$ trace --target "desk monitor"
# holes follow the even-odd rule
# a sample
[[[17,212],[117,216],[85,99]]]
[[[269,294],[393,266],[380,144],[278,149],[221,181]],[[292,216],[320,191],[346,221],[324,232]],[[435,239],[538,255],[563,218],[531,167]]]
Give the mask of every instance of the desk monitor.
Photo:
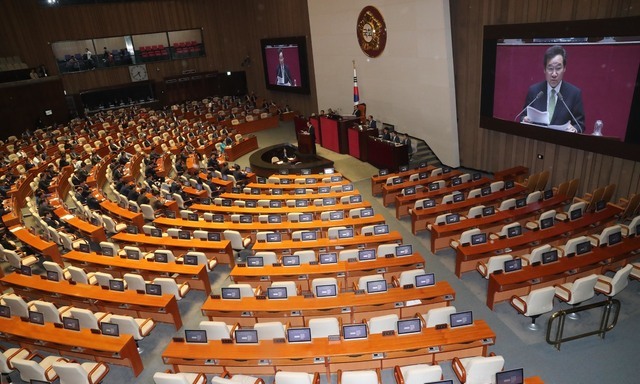
[[[289,173],[289,169],[284,168],[280,168],[282,169],[279,169],[279,174],[282,175],[288,175]]]
[[[454,177],[453,179],[452,177],[451,184],[453,186],[457,186],[461,184],[462,183],[462,179],[459,177]]]
[[[392,184],[394,185],[401,184],[402,182],[402,178],[400,177],[396,177],[392,180]]]
[[[261,193],[261,192],[260,188],[256,188],[254,187],[250,189],[250,194],[253,195],[260,195]]]
[[[157,251],[155,252],[154,253],[154,260],[159,263],[167,263],[168,261],[168,257],[166,253]]]
[[[428,178],[429,176],[430,175],[426,172],[421,172],[417,175],[419,176],[419,180],[423,180]]]
[[[228,175],[226,174],[222,174],[221,180],[222,179],[224,181],[228,181]]]
[[[298,220],[300,222],[312,222],[313,220],[313,214],[309,213],[303,213],[299,215]]]
[[[621,242],[622,240],[622,235],[620,231],[612,233],[608,237],[608,244],[609,246],[614,245]]]
[[[481,188],[481,196],[486,196],[491,194],[491,187],[485,187]]]
[[[333,174],[335,170],[333,169],[335,168],[325,168],[324,170],[324,174]]]
[[[150,231],[150,236],[155,237],[161,238],[162,236],[162,230],[159,228],[151,228]]]
[[[460,215],[457,213],[452,213],[445,216],[445,220],[446,224],[450,224],[459,222],[460,220]]]
[[[347,229],[342,229],[338,230],[338,238],[340,239],[351,238],[354,236],[354,232],[352,228],[345,228]]]
[[[581,255],[590,252],[592,248],[592,243],[588,240],[586,240],[576,245],[576,255]]]
[[[0,305],[0,317],[11,318],[11,312],[10,307],[9,307],[6,305]]]
[[[280,223],[282,222],[282,218],[281,215],[271,214],[267,217],[268,224],[269,223]]]
[[[472,311],[464,311],[466,312],[461,312],[450,314],[450,324],[451,328],[461,327],[471,325],[473,324],[473,318]]]
[[[267,233],[266,238],[266,242],[281,242],[282,236],[281,238],[281,233],[277,232],[273,233]]]
[[[245,169],[245,173],[252,173],[252,168],[248,166],[246,166]]]
[[[576,220],[582,217],[583,214],[582,209],[578,208],[578,209],[571,210],[569,214],[571,222],[572,221]]]
[[[424,199],[422,203],[422,207],[424,208],[428,208],[435,207],[436,203],[437,202],[433,199]]]
[[[304,188],[295,188],[295,194],[300,195],[306,194],[306,189]]]
[[[361,203],[362,201],[362,196],[358,194],[359,195],[354,195],[349,197],[349,202],[352,204]],[[415,187],[414,188],[415,190]]]
[[[303,168],[305,169],[301,169],[301,175],[310,175],[311,173],[311,169]]]
[[[32,270],[31,266],[25,265],[21,265],[20,268],[20,273],[27,276],[32,276]]]
[[[51,281],[55,281],[55,282],[59,281],[59,275],[57,271],[46,271],[46,274],[47,280]]]
[[[36,324],[44,325],[44,315],[42,312],[30,311],[28,313],[29,322]]]
[[[436,285],[435,284],[435,277],[434,273],[425,273],[427,274],[416,275],[415,278],[415,287],[417,288]]]
[[[380,169],[378,173],[379,176],[384,176],[388,175],[389,172],[388,169]]]
[[[252,215],[240,215],[239,220],[240,223],[244,223],[244,224],[248,223],[252,223]]]
[[[79,319],[74,318],[70,317],[64,317],[62,318],[63,328],[66,329],[76,331],[80,331],[80,326]]]
[[[285,178],[280,180],[280,184],[286,185],[291,184],[291,180],[287,178]]]
[[[496,373],[496,379],[495,384],[524,384],[524,377],[523,368],[518,368],[520,369],[516,369],[501,371]]]
[[[106,256],[114,256],[113,248],[107,246],[103,246],[102,248],[101,246],[101,253]]]
[[[305,181],[306,184],[313,184],[317,183],[317,179],[315,178],[306,178]]]
[[[264,265],[264,261],[262,257],[256,256],[250,256],[246,258],[247,266],[250,267],[263,267]]]
[[[176,218],[176,212],[172,210],[168,209],[166,210],[165,211],[165,215],[167,218],[174,219]]]
[[[111,279],[109,279],[109,288],[110,290],[124,292],[125,289],[124,282],[123,280]]]
[[[412,254],[413,253],[412,248],[412,244],[406,244],[404,245],[400,245],[396,246],[395,251],[395,255],[398,257],[407,256]]]
[[[451,172],[451,168],[447,167],[444,167],[442,170],[443,174],[446,174]]]
[[[481,233],[479,234],[475,234],[471,236],[471,245],[475,245],[484,244],[487,242],[487,238],[486,233]]]
[[[308,200],[304,199],[299,199],[295,201],[295,206],[298,207],[308,207]]]
[[[95,226],[99,226],[100,228],[101,224],[99,219],[95,217],[91,217],[90,222],[91,224]]]
[[[221,288],[221,295],[222,299],[241,299],[241,295],[240,288],[234,287],[225,287]]]
[[[127,202],[120,200],[122,201],[119,201],[117,205],[121,208],[125,209],[129,207],[127,207]]]
[[[418,168],[423,168],[427,167],[427,162],[423,161],[419,163]]]
[[[472,174],[472,180],[477,180],[481,179],[482,175],[478,172]]]
[[[344,340],[364,339],[367,338],[367,331],[366,324],[350,324],[346,325],[343,325],[343,334]]]
[[[237,344],[254,344],[258,343],[258,337],[257,330],[251,329],[236,329],[234,333],[235,335],[235,340]]]
[[[522,226],[518,225],[517,226],[509,227],[507,230],[507,237],[510,238],[521,235],[522,233]]]
[[[415,186],[412,186],[404,188],[402,194],[406,196],[409,195],[415,195],[416,193],[416,188]]]
[[[210,241],[221,241],[221,233],[217,232],[208,232],[207,236],[207,240]]]
[[[287,299],[288,297],[287,288],[285,287],[268,287],[267,290],[267,297],[270,299]]]
[[[369,293],[380,293],[387,292],[387,284],[386,280],[375,280],[373,281],[368,281],[366,285],[366,292]]]
[[[304,241],[313,241],[317,240],[317,232],[313,231],[303,231],[301,234],[301,240]]]
[[[257,202],[254,200],[249,200],[245,202],[245,206],[249,208],[256,208],[257,206]]]
[[[325,285],[320,285],[316,286],[316,297],[320,298],[329,297],[336,297],[337,295],[337,286],[334,284],[329,284]]]
[[[207,205],[211,205],[211,198],[207,197],[206,198],[202,198],[201,200],[201,204]]]
[[[288,255],[282,257],[282,265],[285,266],[299,266],[300,264],[300,259],[298,255]]]
[[[189,240],[191,237],[191,232],[187,230],[179,230],[178,237],[180,239],[185,240]]]
[[[257,183],[260,184],[266,184],[267,179],[263,177],[259,177],[259,175],[256,179]]]
[[[543,192],[543,200],[547,200],[552,198],[553,196],[553,191],[552,189],[548,189]]]
[[[333,183],[342,181],[342,177],[338,175],[335,175],[330,177],[330,182],[332,182]]]
[[[608,203],[604,200],[598,200],[600,201],[596,202],[595,211],[597,212],[601,211],[606,208],[607,204]]]
[[[396,326],[398,335],[405,335],[409,334],[420,333],[422,329],[421,321],[420,318],[412,318],[410,319],[398,320]]]
[[[554,262],[558,260],[558,250],[556,249],[552,249],[552,250],[545,252],[543,252],[541,256],[542,262],[542,264],[546,264]]]
[[[376,253],[375,249],[366,249],[362,250],[358,250],[358,260],[361,261],[368,261],[375,260],[376,258]]]
[[[79,246],[79,251],[85,253],[90,253],[90,245],[86,243],[80,243]]]
[[[324,253],[319,255],[319,263],[322,264],[333,264],[337,263],[337,253],[333,252],[331,253]]]
[[[184,265],[198,265],[198,258],[196,255],[192,255],[186,254],[184,257]]]
[[[522,259],[518,258],[513,259],[505,261],[504,264],[504,269],[505,273],[517,271],[522,269]]]
[[[129,205],[128,207],[129,211],[134,212],[132,213],[137,213],[138,211],[138,207],[134,205]]]
[[[126,249],[125,252],[128,259],[135,260],[139,260],[140,258],[140,253],[138,250],[134,249]]]
[[[321,194],[325,194],[330,193],[330,187],[324,186],[320,186],[322,187],[318,187],[318,193]],[[306,189],[305,192],[306,194]]]
[[[166,193],[164,197],[166,201],[172,201],[173,199],[173,197],[171,193]]]
[[[379,235],[388,234],[389,232],[389,228],[387,224],[383,224],[379,225],[375,225],[373,228],[374,233],[375,235]]]
[[[399,172],[404,172],[408,171],[409,167],[408,165],[402,165],[400,166],[399,167]]]
[[[269,207],[272,208],[281,208],[282,206],[282,201],[278,200],[271,200],[269,203]]]
[[[138,227],[134,225],[127,225],[126,229],[126,233],[133,234],[138,234]]]
[[[198,214],[196,213],[188,213],[187,215],[187,219],[190,221],[198,221],[199,219]]]
[[[464,194],[460,193],[455,193],[453,196],[453,201],[454,203],[461,202],[465,200]]]
[[[526,198],[520,198],[516,200],[516,208],[520,208],[526,206]]]
[[[540,229],[546,229],[552,227],[554,224],[554,217],[547,217],[549,218],[542,219],[540,222]]]
[[[185,342],[190,343],[207,343],[207,338],[206,331],[204,330],[185,330]]]
[[[453,380],[444,380],[440,381],[432,382],[424,383],[425,384],[453,384]]]
[[[332,197],[328,198],[323,198],[322,201],[322,205],[324,206],[328,206],[335,205],[336,203],[336,198]]]
[[[371,217],[374,215],[374,211],[373,208],[365,208],[360,210],[360,217],[362,218],[367,217]]]
[[[162,294],[162,289],[161,285],[157,284],[150,283],[146,283],[145,286],[145,290],[146,294],[151,295],[161,296]]]
[[[482,216],[490,216],[494,214],[495,214],[495,207],[493,206],[487,206],[482,209]]]
[[[515,185],[514,181],[512,180],[508,180],[506,181],[505,182],[505,190],[513,188]]]
[[[218,223],[223,223],[225,221],[224,216],[223,214],[214,214],[212,217],[212,221]]]
[[[100,324],[100,328],[101,332],[103,335],[114,336],[119,336],[119,328],[118,324],[114,323],[106,322],[101,322]]]
[[[428,184],[428,188],[430,191],[434,191],[439,189],[440,187],[439,183],[435,182]]]
[[[226,198],[221,200],[221,206],[227,207],[231,207],[232,205],[232,200],[230,199],[226,199]]]
[[[302,343],[311,342],[311,332],[310,328],[307,327],[303,328],[287,328],[287,338],[288,342],[293,343]]]
[[[349,192],[354,191],[354,187],[353,184],[346,184],[342,186],[343,193],[344,192]]]

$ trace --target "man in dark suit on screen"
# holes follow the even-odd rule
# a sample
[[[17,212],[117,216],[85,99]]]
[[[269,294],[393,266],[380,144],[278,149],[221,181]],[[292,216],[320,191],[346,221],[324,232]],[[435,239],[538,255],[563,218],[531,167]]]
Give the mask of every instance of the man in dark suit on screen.
[[[291,76],[289,68],[284,62],[284,55],[282,49],[278,49],[278,53],[279,63],[277,68],[276,79],[276,85],[287,86],[291,86],[293,82]]]
[[[547,49],[544,56],[544,65],[543,70],[545,74],[545,81],[533,85],[529,88],[525,102],[525,108],[530,105],[537,110],[549,112],[549,125],[563,125],[569,122],[567,131],[582,133],[585,127],[584,123],[585,119],[582,98],[581,90],[575,86],[563,80],[563,77],[566,71],[566,60],[567,54],[563,47],[556,45]],[[530,117],[526,116],[523,119],[524,122],[531,122]]]

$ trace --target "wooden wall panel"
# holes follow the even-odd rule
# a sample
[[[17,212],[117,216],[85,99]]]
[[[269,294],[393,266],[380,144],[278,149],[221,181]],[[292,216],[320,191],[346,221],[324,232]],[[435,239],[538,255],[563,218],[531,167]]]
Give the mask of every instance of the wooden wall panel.
[[[550,184],[556,185],[563,181],[576,177],[581,179],[580,194],[610,183],[617,183],[616,198],[640,192],[640,163],[507,134],[479,128],[480,96],[482,69],[482,46],[483,26],[488,25],[625,17],[640,15],[640,0],[528,0],[450,0],[454,64],[456,76],[456,92],[461,165],[472,168],[493,171],[521,164],[527,166],[534,172],[550,169],[551,173]],[[541,154],[545,157],[539,160],[536,154]]]

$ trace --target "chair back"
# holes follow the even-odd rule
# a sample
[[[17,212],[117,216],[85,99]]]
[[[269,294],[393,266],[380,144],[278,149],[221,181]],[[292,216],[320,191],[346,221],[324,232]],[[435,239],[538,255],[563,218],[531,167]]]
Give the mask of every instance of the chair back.
[[[226,323],[219,321],[201,321],[199,324],[199,328],[206,331],[207,340],[214,340],[229,339],[231,338],[230,327]]]
[[[537,190],[528,194],[526,198],[526,203],[527,205],[530,204],[540,201],[542,194],[539,190]]]
[[[122,276],[127,285],[128,289],[133,290],[141,291],[145,291],[145,288],[146,282],[142,276],[137,274],[131,273],[126,273]]]
[[[62,323],[59,310],[53,303],[39,300],[36,300],[31,303],[35,306],[37,312],[43,313],[44,318],[45,323],[55,323],[60,324]]]
[[[609,236],[613,234],[618,232],[622,233],[622,229],[620,225],[614,225],[606,228],[602,230],[601,234],[598,236],[599,240],[599,242],[598,242],[600,246],[607,245],[609,244]]]
[[[337,279],[333,277],[325,277],[323,278],[316,278],[312,280],[311,290],[314,295],[316,294],[316,288],[317,286],[326,285],[334,285],[336,288],[336,292],[340,291],[338,286]]]
[[[377,256],[380,257],[386,257],[387,254],[395,255],[395,250],[397,246],[397,244],[380,244],[377,249]]]
[[[464,243],[470,244],[471,242],[471,238],[473,235],[481,233],[481,230],[478,228],[472,228],[474,229],[467,230],[462,233],[460,237],[460,244],[466,244]]]
[[[414,269],[412,270],[402,271],[399,277],[399,283],[400,287],[402,287],[409,284],[415,285],[415,277],[426,273],[424,269]]]
[[[515,208],[516,204],[516,199],[514,198],[510,198],[501,202],[501,203],[498,209],[500,211],[504,211],[508,210],[512,208]]]
[[[513,259],[512,255],[506,254],[508,255],[499,255],[490,257],[486,265],[487,268],[485,278],[488,279],[491,274],[497,270],[503,270],[505,262]]]
[[[272,282],[271,287],[285,287],[287,292],[287,297],[297,296],[297,289],[296,285],[294,281],[278,281],[273,283]]]
[[[337,239],[338,237],[338,231],[339,231],[347,228],[344,226],[338,226],[336,227],[330,227],[328,230],[328,238],[331,239]]]
[[[258,340],[272,340],[278,338],[285,338],[285,329],[282,323],[278,321],[272,322],[262,322],[254,324],[254,330],[256,330],[258,335]]]
[[[500,180],[501,181],[497,181],[490,183],[491,193],[494,193],[499,191],[503,189],[505,184],[504,181]]]
[[[53,365],[53,369],[60,378],[60,384],[90,384],[88,376],[88,372],[78,363],[56,362]]]
[[[261,257],[263,261],[263,265],[267,266],[268,265],[273,265],[273,264],[278,262],[277,256],[275,252],[271,251],[259,251],[261,252],[256,252],[255,256],[257,257]]]
[[[551,245],[547,244],[534,248],[531,252],[529,258],[528,256],[529,263],[540,262],[542,261],[542,255],[543,253],[551,250],[552,249]]]
[[[140,340],[144,338],[140,331],[140,328],[134,318],[130,316],[112,314],[109,321],[118,325],[119,332],[122,334],[127,334],[132,335],[135,340]]]
[[[627,264],[626,266],[616,272],[614,276],[611,281],[612,290],[609,296],[613,296],[621,291],[628,285],[629,279],[628,279],[632,269],[633,269],[633,264]]]
[[[475,206],[469,209],[467,216],[470,219],[482,216],[482,212],[485,207],[484,205],[477,205],[479,206]]]
[[[344,384],[376,384],[379,382],[377,373],[373,370],[368,370],[364,371],[340,371],[338,381]]]
[[[496,373],[502,370],[504,365],[504,358],[501,356],[491,356],[487,357],[480,357],[471,359],[466,369],[466,377],[467,379],[466,384],[475,384],[494,383]]]
[[[230,230],[225,230],[223,233],[225,239],[230,241],[231,243],[231,247],[235,250],[240,250],[244,249],[243,240],[242,242],[242,237],[238,231]]]
[[[396,331],[397,326],[397,322],[399,318],[397,314],[389,314],[387,315],[377,316],[369,319],[367,323],[369,330],[369,334],[380,334],[384,331],[388,331],[391,330]]]
[[[193,384],[182,374],[167,373],[161,372],[157,372],[153,375],[153,379],[156,384]],[[229,381],[232,383],[234,382]],[[216,381],[211,381],[214,382]]]
[[[526,301],[527,305],[527,312],[523,314],[526,316],[534,316],[542,314],[551,311],[553,308],[553,299],[555,295],[555,288],[552,286],[542,288],[533,290],[532,290],[527,297]]]
[[[442,368],[438,365],[418,364],[411,366],[405,367],[405,369],[401,369],[403,372],[404,384],[423,384],[426,382],[434,382],[440,380],[442,376]]]
[[[251,285],[245,283],[241,283],[239,284],[231,284],[230,283],[229,288],[239,288],[241,297],[253,297],[254,295],[254,291]]]
[[[292,254],[299,257],[301,265],[302,264],[307,264],[313,261],[316,261],[316,255],[314,250],[299,250],[301,251],[296,251]]]
[[[168,294],[176,296],[176,300],[180,300],[182,297],[180,290],[174,278],[168,277],[158,277],[153,280],[153,283],[161,286],[162,294]]]
[[[10,312],[12,316],[24,317],[28,317],[29,310],[27,304],[22,297],[15,294],[9,294],[2,297],[2,299],[6,305],[10,308]]]
[[[21,380],[28,383],[32,380],[39,380],[47,382],[51,382],[51,380],[48,380],[45,373],[45,369],[35,360],[13,359],[12,364],[20,373]],[[51,377],[56,376],[52,374]]]
[[[111,274],[103,272],[95,272],[94,276],[96,277],[99,286],[104,286],[109,287],[109,280],[113,280],[113,276]]]
[[[575,280],[572,286],[571,293],[571,300],[567,303],[572,304],[577,304],[585,301],[589,299],[595,295],[594,288],[598,277],[595,273]]]
[[[544,170],[546,171],[541,172],[538,179],[537,183],[536,188],[539,191],[543,191],[546,187],[550,174],[549,170]]]
[[[71,307],[70,310],[72,317],[79,320],[80,328],[83,329],[99,329],[98,321],[94,313],[87,309]]]
[[[434,308],[429,310],[423,317],[425,321],[425,328],[432,328],[439,324],[450,324],[450,315],[456,312],[456,306],[445,306],[447,307]]]
[[[310,384],[314,383],[314,375],[303,372],[297,372],[277,371],[275,375],[275,383],[280,384]]]
[[[326,318],[313,318],[308,321],[308,326],[311,331],[311,338],[326,338],[330,335],[340,335],[340,324],[337,318],[330,317]]]

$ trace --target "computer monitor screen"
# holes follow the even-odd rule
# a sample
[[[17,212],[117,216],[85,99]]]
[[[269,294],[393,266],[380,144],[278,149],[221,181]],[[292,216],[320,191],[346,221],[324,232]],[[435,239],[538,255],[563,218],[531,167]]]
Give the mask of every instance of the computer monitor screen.
[[[402,178],[400,177],[395,177],[392,181],[393,185],[396,185],[402,183]]]
[[[495,214],[495,207],[493,206],[487,206],[482,209],[482,216],[489,216]]]
[[[269,223],[281,223],[282,219],[281,215],[271,214],[269,216],[268,214],[267,221]]]
[[[540,229],[546,229],[552,227],[554,224],[554,217],[547,217],[549,218],[545,218],[540,221]]]
[[[334,168],[325,168],[324,170],[324,174],[333,174],[334,172]]]
[[[524,378],[523,367],[518,369],[514,369],[510,370],[500,371],[496,373],[496,384],[524,384]]]
[[[459,177],[454,177],[456,178],[452,178],[451,183],[452,186],[457,186],[461,184],[462,183],[462,179]]]
[[[505,189],[510,189],[514,187],[515,185],[514,181],[512,180],[509,180],[505,181]]]
[[[198,258],[196,255],[192,255],[186,254],[184,257],[184,265],[198,265]]]
[[[333,264],[337,263],[337,254],[334,252],[330,253],[319,254],[319,263],[322,264]]]
[[[375,260],[376,258],[376,254],[375,249],[366,249],[362,250],[358,250],[358,260],[360,261],[364,261]]]
[[[233,202],[232,201],[231,199],[224,199],[221,201],[221,205],[227,207],[231,207]]]
[[[20,269],[20,273],[26,276],[31,276],[32,274],[32,270],[30,266],[26,265],[21,265]]]
[[[283,266],[299,266],[300,264],[300,259],[298,255],[288,255],[282,257],[282,262]]]
[[[422,329],[421,322],[420,318],[412,318],[410,319],[406,319],[397,321],[397,327],[398,335],[404,335],[409,334],[420,333]]]
[[[301,234],[301,240],[304,241],[315,241],[317,238],[317,233],[314,231],[303,231]]]
[[[472,311],[467,311],[463,312],[460,312],[451,314],[450,317],[450,324],[451,328],[465,326],[473,324],[473,318]]]
[[[282,175],[287,175],[289,174],[289,170],[285,168],[283,169],[279,169],[279,174]]]
[[[318,193],[321,194],[325,194],[330,193],[330,187],[324,186],[322,186],[318,188]],[[306,189],[305,192],[306,194]]]
[[[210,205],[211,203],[211,198],[207,198],[209,197],[201,199],[201,203],[205,205]]]
[[[389,172],[388,169],[380,169],[378,173],[380,177],[381,176],[385,176],[388,175]]]
[[[245,173],[252,173],[252,168],[247,166],[246,168],[245,166]]]
[[[101,322],[100,324],[100,328],[101,332],[103,335],[114,336],[119,336],[119,328],[118,324],[114,323],[105,322]]]
[[[366,324],[350,324],[348,325],[343,325],[343,334],[344,340],[348,340],[359,339],[367,338],[367,331]]]
[[[349,197],[349,202],[352,204],[361,203],[362,201],[362,196],[360,195],[354,195]]]
[[[225,287],[221,288],[221,297],[224,299],[240,299],[241,295],[240,288],[234,287]]]
[[[9,307],[6,305],[0,305],[0,317],[10,318],[11,316],[11,312],[10,307]]]
[[[520,208],[526,206],[526,198],[521,198],[516,200],[516,208]]]
[[[137,260],[139,260],[140,256],[140,252],[138,250],[134,249],[126,249],[125,252],[128,259]]]
[[[402,194],[405,195],[412,195],[416,194],[416,188],[415,186],[412,186],[404,188]]]
[[[409,167],[408,165],[402,165],[400,166],[399,167],[399,172],[404,172],[408,171]]]
[[[457,213],[452,213],[445,216],[445,222],[448,224],[456,223],[460,221],[460,215]]]
[[[196,213],[188,213],[187,216],[188,220],[191,221],[198,221],[199,219],[198,214]]]
[[[328,206],[335,205],[336,203],[336,199],[332,197],[330,198],[323,198],[322,201],[322,205],[324,206]]]
[[[90,248],[89,244],[84,243],[80,243],[79,246],[79,251],[85,253],[90,253]]]
[[[553,250],[545,252],[543,252],[541,256],[542,262],[542,264],[546,264],[554,262],[558,260],[558,251],[557,249],[553,249]]]
[[[614,245],[622,241],[622,236],[621,232],[614,232],[608,236],[608,245]]]
[[[590,252],[592,248],[592,245],[590,241],[588,240],[587,240],[576,245],[576,255],[581,255]]]
[[[109,289],[115,291],[119,291],[123,292],[125,289],[123,280],[110,279],[109,282]]]
[[[33,311],[29,311],[28,314],[29,322],[37,324],[44,325],[44,314],[40,312]]]
[[[412,244],[407,244],[403,245],[400,245],[396,246],[395,251],[395,255],[399,257],[411,255],[413,253],[412,250]]]
[[[80,331],[80,326],[79,319],[74,318],[70,317],[64,317],[62,318],[63,328],[66,329],[76,331]]]
[[[145,290],[146,294],[150,295],[154,295],[158,296],[162,295],[162,289],[161,285],[157,284],[148,283],[146,284],[145,285]]]
[[[261,192],[260,188],[251,188],[250,191],[251,194],[254,195],[259,195]]]
[[[582,210],[578,208],[571,211],[570,211],[569,217],[570,215],[570,220],[576,220],[582,217]]]
[[[235,340],[237,344],[253,344],[258,343],[258,335],[257,330],[251,329],[236,329],[234,333],[235,333]]]
[[[320,285],[316,286],[316,297],[320,298],[325,297],[333,297],[337,296],[337,288],[335,284],[330,284],[326,285]]]
[[[519,224],[518,226],[513,226],[508,228],[507,231],[507,237],[509,238],[521,235],[522,233],[522,228]]]
[[[430,183],[428,186],[429,190],[432,191],[438,190],[440,187],[439,183],[435,182],[434,183]]]
[[[362,218],[366,217],[370,217],[374,215],[374,211],[373,208],[366,208],[360,210],[360,217]]]
[[[387,290],[387,284],[385,280],[376,280],[372,281],[368,281],[366,285],[366,292],[369,293],[379,293],[386,292]]]
[[[52,281],[59,281],[59,275],[57,271],[46,271],[47,280]]]
[[[114,256],[113,248],[107,246],[103,246],[102,248],[101,246],[101,253],[106,256]]]
[[[174,219],[176,218],[176,212],[172,210],[168,209],[166,210],[165,211],[165,215],[167,218]]]
[[[546,200],[551,199],[553,196],[553,190],[549,189],[550,190],[545,190],[543,194],[543,199]]]
[[[137,234],[138,232],[138,227],[134,225],[127,225],[126,229],[126,233],[133,234]]]
[[[349,192],[354,191],[354,187],[353,184],[346,184],[342,186],[342,190],[345,192]]]
[[[477,180],[481,179],[481,174],[479,173],[474,173],[473,172],[472,177],[473,180]]]
[[[267,233],[266,238],[266,242],[281,242],[281,234],[278,232],[274,233]]]
[[[150,234],[152,237],[156,237],[161,238],[162,236],[162,230],[159,228],[153,228],[150,230]]]
[[[513,259],[505,261],[504,264],[504,271],[506,272],[510,272],[517,271],[522,269],[522,259],[518,258]]]
[[[335,175],[330,177],[330,182],[334,182],[333,183],[342,181],[342,177],[338,175]]]
[[[191,238],[191,232],[187,230],[180,230],[178,234],[178,237],[179,239],[188,240]]]
[[[443,174],[446,174],[451,172],[451,168],[447,167],[444,167],[442,170]]]
[[[256,256],[250,256],[246,258],[247,266],[250,267],[260,267],[264,266],[264,261],[262,257]]]
[[[215,214],[212,216],[212,220],[213,222],[222,223],[225,221],[224,216],[223,214]]]
[[[473,245],[477,245],[486,243],[487,241],[486,233],[481,233],[479,234],[475,234],[471,236],[471,244]]]
[[[163,263],[167,263],[168,261],[168,254],[164,252],[160,251],[156,251],[154,254],[154,258],[156,262]]]
[[[185,342],[190,343],[207,343],[207,338],[206,331],[204,330],[185,330]]]
[[[388,234],[389,232],[389,228],[387,224],[382,224],[384,225],[375,225],[373,228],[374,234],[377,235]]]
[[[345,228],[347,229],[342,229],[338,230],[338,238],[340,239],[351,238],[354,236],[354,232],[352,228]]]
[[[259,185],[260,184],[266,184],[266,178],[262,177],[257,177],[256,179]]]
[[[221,241],[221,233],[217,232],[208,232],[207,237],[208,241]]]
[[[595,211],[598,212],[602,210],[606,207],[607,203],[605,200],[599,200],[596,204],[596,206]]]
[[[313,214],[309,213],[302,213],[304,214],[300,214],[298,218],[299,222],[309,222],[313,221]]]
[[[419,174],[419,180],[427,179],[429,176],[430,175],[426,172],[422,172],[420,173]]]
[[[423,208],[428,208],[435,207],[436,203],[435,200],[431,199],[424,199],[422,204]]]
[[[311,169],[301,169],[301,175],[310,175],[311,173]]]
[[[272,208],[281,208],[282,206],[282,201],[278,200],[271,200],[269,203],[269,207]]]
[[[295,201],[295,206],[298,207],[307,207],[308,205],[308,200],[302,199],[300,199]]]
[[[315,178],[306,178],[305,180],[306,184],[313,184],[317,183],[317,179]]]
[[[287,328],[287,338],[288,342],[293,343],[311,342],[311,332],[310,328]]]
[[[306,189],[304,188],[295,188],[295,194],[300,195],[306,194]]]
[[[463,194],[461,193],[457,193],[453,195],[453,202],[460,202],[464,201],[465,198]]]
[[[481,196],[486,196],[490,194],[491,194],[491,187],[484,187],[482,188],[481,189]]]
[[[268,287],[267,290],[267,297],[270,299],[286,299],[288,296],[286,287]]]
[[[240,223],[245,223],[243,224],[251,223],[252,221],[252,215],[240,215],[239,220]]]
[[[416,288],[429,286],[435,285],[435,277],[434,273],[425,273],[427,274],[423,274],[415,276],[415,286]]]

